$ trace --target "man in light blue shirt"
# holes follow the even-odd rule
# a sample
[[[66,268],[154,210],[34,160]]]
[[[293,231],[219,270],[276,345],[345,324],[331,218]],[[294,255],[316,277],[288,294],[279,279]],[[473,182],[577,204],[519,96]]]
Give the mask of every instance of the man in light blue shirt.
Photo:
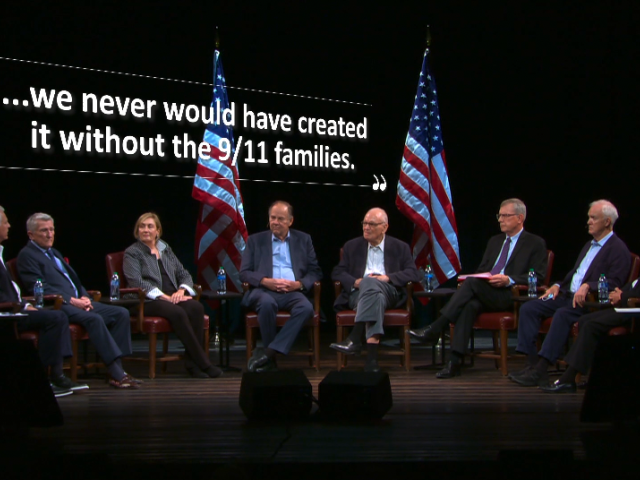
[[[618,213],[614,205],[606,200],[599,200],[591,203],[588,215],[588,230],[592,238],[583,248],[573,268],[568,272],[563,281],[550,286],[539,299],[525,303],[520,310],[519,318],[517,351],[527,355],[528,363],[525,369],[509,377],[521,386],[548,386],[547,367],[554,364],[561,354],[572,327],[579,317],[589,312],[585,305],[588,292],[597,290],[597,282],[601,274],[605,275],[611,290],[624,285],[628,279],[631,263],[631,255],[626,245],[613,231],[614,224],[618,217]],[[541,322],[553,315],[552,325],[539,353],[535,345]]]

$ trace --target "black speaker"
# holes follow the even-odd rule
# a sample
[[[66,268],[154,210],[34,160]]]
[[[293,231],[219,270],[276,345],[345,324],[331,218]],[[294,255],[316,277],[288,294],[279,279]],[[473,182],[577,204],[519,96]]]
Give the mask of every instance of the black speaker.
[[[4,425],[18,427],[44,427],[59,426],[63,424],[63,417],[53,393],[38,354],[32,342],[28,341],[13,341],[5,342],[0,350],[0,384],[8,389],[0,394],[0,421]]]
[[[359,372],[331,371],[320,383],[318,389],[320,411],[323,415],[361,419],[366,418],[382,418],[393,405],[389,375],[385,372]]]
[[[299,419],[309,415],[312,407],[312,388],[310,382],[301,370],[285,370],[281,371],[257,373],[247,372],[243,374],[240,390],[239,403],[244,414],[250,419]]]
[[[587,389],[584,396],[580,416],[580,420],[584,422],[615,422],[636,419],[640,416],[640,341],[632,334],[622,336],[607,336],[598,344],[589,376]]]

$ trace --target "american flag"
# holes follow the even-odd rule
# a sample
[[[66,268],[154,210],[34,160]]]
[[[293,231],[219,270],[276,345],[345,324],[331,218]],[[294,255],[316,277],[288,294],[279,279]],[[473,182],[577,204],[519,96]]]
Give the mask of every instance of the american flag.
[[[239,279],[239,270],[241,262],[241,256],[247,240],[247,231],[244,219],[244,212],[237,167],[232,165],[235,147],[232,129],[224,124],[221,113],[221,120],[219,124],[213,123],[209,124],[204,134],[204,141],[210,145],[209,159],[199,158],[191,197],[201,202],[200,212],[196,232],[196,261],[198,272],[198,282],[212,290],[217,290],[217,272],[221,264],[227,273],[227,290],[241,292],[241,283]],[[216,49],[214,63],[214,82],[212,106],[217,115],[218,108],[222,111],[229,107],[225,78],[220,57],[220,52]],[[225,155],[220,146],[220,139],[228,139],[231,153],[226,160],[221,160]]]
[[[413,257],[418,268],[431,264],[438,283],[442,283],[456,275],[461,270],[456,223],[448,177],[441,128],[435,81],[429,69],[428,60],[429,49],[426,48],[420,78],[405,145],[397,191],[396,204],[399,210],[414,223],[414,232],[412,242]]]

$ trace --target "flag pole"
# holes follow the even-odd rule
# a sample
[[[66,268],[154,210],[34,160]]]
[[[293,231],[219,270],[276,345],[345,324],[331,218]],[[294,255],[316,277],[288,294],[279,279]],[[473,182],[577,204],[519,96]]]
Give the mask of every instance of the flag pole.
[[[427,262],[425,265],[425,271],[427,266],[434,262],[431,257],[433,250],[433,246],[435,242],[433,229],[431,227],[429,238],[429,254],[427,257]],[[427,27],[426,38],[425,57],[425,61],[429,62],[428,55],[430,53],[430,49],[432,41],[430,29],[430,25],[428,23]],[[427,175],[429,186],[429,199],[433,198],[432,184],[431,171],[431,157],[428,152],[429,164],[427,165],[428,177]],[[432,207],[430,201],[427,207],[429,212],[430,218],[430,223],[433,218],[433,212]]]
[[[214,90],[215,92],[216,82],[216,71],[217,57],[219,53],[220,43],[220,39],[219,35],[218,26],[216,26],[214,41],[214,57],[213,74],[214,86]]]

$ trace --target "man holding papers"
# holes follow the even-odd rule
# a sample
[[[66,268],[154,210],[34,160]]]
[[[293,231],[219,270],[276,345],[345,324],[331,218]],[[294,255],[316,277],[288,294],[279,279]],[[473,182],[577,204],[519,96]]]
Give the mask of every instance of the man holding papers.
[[[408,331],[413,337],[425,342],[437,340],[443,328],[450,323],[456,324],[454,337],[451,341],[451,356],[445,368],[436,374],[437,378],[450,378],[461,374],[460,366],[467,347],[474,322],[478,314],[484,311],[499,311],[511,308],[512,298],[510,287],[514,284],[526,284],[529,269],[533,269],[538,279],[538,283],[542,284],[547,265],[546,243],[542,238],[524,231],[523,226],[526,216],[526,205],[515,197],[502,202],[499,212],[496,216],[502,233],[491,238],[488,243],[482,260],[476,272],[486,274],[485,278],[468,278],[456,292],[448,303],[441,311],[441,316],[428,327]]]

